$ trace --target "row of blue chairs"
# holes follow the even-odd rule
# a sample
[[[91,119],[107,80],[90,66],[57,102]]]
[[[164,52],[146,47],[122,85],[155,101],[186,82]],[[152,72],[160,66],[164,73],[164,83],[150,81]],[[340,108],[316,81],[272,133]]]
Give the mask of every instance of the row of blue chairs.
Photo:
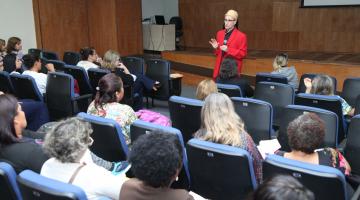
[[[184,166],[179,176],[179,180],[172,185],[175,188],[182,188],[189,189],[207,198],[214,199],[242,199],[257,187],[251,157],[248,152],[239,148],[229,146],[195,139],[190,139],[186,146],[181,133],[178,129],[156,125],[138,120],[131,127],[131,137],[134,142],[139,135],[147,134],[151,131],[159,129],[170,134],[175,134],[183,147],[184,154],[183,161]],[[268,155],[263,165],[264,178],[268,178],[276,174],[287,174],[295,177],[307,187],[314,192],[316,199],[348,199],[345,177],[339,170],[329,167],[309,164],[287,159],[276,155]],[[67,189],[74,187],[48,179],[28,170],[20,173],[17,179],[21,190],[17,189],[15,172],[8,173],[10,167],[5,164],[1,163],[0,168],[1,179],[0,179],[2,197],[9,197],[8,199],[40,199],[54,199],[65,194],[68,196],[62,199],[81,199]],[[92,152],[106,159],[114,161],[122,160],[126,159],[129,151],[127,147],[119,126],[115,121],[99,117],[95,117],[84,113],[81,113],[77,116],[91,123],[94,130],[92,136],[94,140],[94,144],[90,147]],[[345,157],[348,152],[356,156],[359,153],[358,142],[353,140],[352,145],[345,149]],[[360,123],[360,116],[353,117],[350,129],[354,128],[358,131]],[[351,163],[354,173],[360,166],[354,165],[350,157],[347,159]],[[54,183],[59,184],[55,187],[51,187]],[[358,133],[353,135],[359,139]],[[10,198],[10,196],[15,196],[18,198]],[[355,163],[359,160],[355,158]],[[323,191],[333,191],[330,193]],[[22,195],[18,192],[21,191]]]

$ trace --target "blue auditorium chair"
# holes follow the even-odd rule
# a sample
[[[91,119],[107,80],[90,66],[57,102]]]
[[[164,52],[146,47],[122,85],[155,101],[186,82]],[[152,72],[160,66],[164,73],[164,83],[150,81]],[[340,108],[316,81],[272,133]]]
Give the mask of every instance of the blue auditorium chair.
[[[84,113],[80,113],[76,116],[90,123],[93,129],[93,133],[91,135],[94,141],[93,145],[89,149],[96,155],[108,161],[115,162],[121,161],[123,160],[127,160],[128,156],[128,147],[120,125],[114,120],[88,114]]]
[[[34,78],[28,75],[24,75],[13,73],[14,74],[10,74],[10,79],[14,88],[15,94],[15,96],[19,99],[32,99],[36,101],[43,101],[43,97],[39,90],[37,86]]]
[[[289,175],[294,177],[306,187],[312,191],[315,195],[315,199],[320,200],[337,199],[341,199],[345,200],[348,199],[348,195],[347,186],[344,174],[339,170],[335,168],[326,166],[311,164],[294,160],[288,159],[281,156],[275,155],[268,155],[265,160],[263,164],[263,174],[264,179],[274,176],[278,174],[284,174]]]
[[[15,171],[11,165],[5,162],[0,162],[0,195],[1,199],[12,200],[21,200],[22,198],[16,180],[16,176],[17,176]]]
[[[33,199],[41,200],[45,200],[49,199],[54,200],[87,200],[86,194],[80,187],[70,184],[62,182],[42,176],[30,170],[23,170],[18,176],[17,181],[19,185],[22,196],[24,200],[35,200]],[[96,177],[94,177],[94,181],[96,181]]]
[[[140,74],[144,75],[145,73],[145,63],[143,58],[131,56],[126,56],[128,57],[122,57],[121,59],[123,63],[128,69],[130,72],[131,73],[137,75],[135,74]]]
[[[183,136],[185,143],[192,138],[194,133],[200,128],[201,120],[201,109],[205,102],[198,100],[184,97],[176,96],[172,96],[169,100],[169,106],[170,118],[172,122],[172,126],[180,130]]]
[[[331,111],[335,113],[338,117],[339,122],[338,131],[338,136],[337,143],[341,143],[346,136],[347,128],[347,124],[344,116],[342,112],[342,110],[341,101],[339,96],[334,96],[318,95],[312,94],[300,93],[296,95],[295,102],[296,105],[301,105],[319,108]]]
[[[227,84],[223,84],[217,83],[218,92],[224,93],[225,94],[229,97],[240,97],[244,96],[242,94],[242,89],[237,85]]]
[[[191,180],[191,190],[205,198],[212,199],[224,199],[228,200],[237,199],[245,199],[249,193],[255,189],[257,185],[252,162],[252,159],[250,155],[246,150],[228,145],[218,144],[197,139],[191,139],[187,144],[187,150]]]
[[[271,104],[267,102],[260,100],[250,98],[232,97],[231,99],[234,104],[235,112],[240,116],[244,123],[246,129],[248,133],[252,138],[257,145],[260,140],[267,140],[272,138],[273,134],[272,124],[273,116],[273,110]]]
[[[313,107],[297,105],[289,105],[285,107],[281,120],[278,136],[278,140],[280,144],[283,151],[291,151],[288,142],[287,130],[289,123],[299,116],[306,112],[314,113],[320,117],[324,122],[325,124],[325,133],[324,142],[321,147],[328,147],[337,148],[339,143],[338,142],[338,116],[333,112],[323,109]]]
[[[279,83],[288,84],[288,80],[286,76],[278,74],[264,73],[257,73],[256,76],[256,83],[261,82],[275,82]]]
[[[278,126],[279,126],[280,122],[280,118],[283,113],[283,110],[285,106],[290,105],[294,103],[295,92],[293,87],[291,85],[287,84],[278,83],[272,82],[257,82],[256,85],[254,94],[254,98],[257,99],[265,101],[271,104],[273,108],[273,125]]]
[[[5,71],[0,71],[0,91],[5,92],[3,93],[14,94],[14,89],[10,79],[9,73]]]

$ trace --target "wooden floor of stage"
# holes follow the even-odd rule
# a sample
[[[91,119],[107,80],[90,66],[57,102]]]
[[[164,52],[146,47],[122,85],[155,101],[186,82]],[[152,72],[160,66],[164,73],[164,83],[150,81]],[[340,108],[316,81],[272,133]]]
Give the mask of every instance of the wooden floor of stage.
[[[340,53],[312,52],[302,52],[288,51],[289,59],[289,65],[295,65],[299,78],[304,73],[321,73],[330,75],[337,78],[338,85],[337,90],[340,91],[342,90],[343,81],[348,77],[360,77],[360,54]],[[211,48],[186,48],[185,50],[175,51],[165,51],[161,53],[163,59],[171,61],[175,72],[179,72],[184,74],[184,83],[191,85],[197,85],[197,83],[203,79],[212,77],[211,76],[216,57],[214,55]],[[254,83],[256,73],[261,72],[271,72],[273,60],[277,54],[281,53],[280,51],[258,50],[248,50],[248,54],[243,63],[242,74],[243,75],[249,78],[251,83]]]

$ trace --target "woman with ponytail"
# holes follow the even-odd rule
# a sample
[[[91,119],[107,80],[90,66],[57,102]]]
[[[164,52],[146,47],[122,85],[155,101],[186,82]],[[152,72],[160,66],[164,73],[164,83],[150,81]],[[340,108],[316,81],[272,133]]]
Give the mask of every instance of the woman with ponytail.
[[[118,122],[122,129],[122,133],[124,134],[127,144],[130,144],[130,125],[137,119],[136,115],[134,111],[130,106],[123,104],[119,103],[124,95],[123,83],[120,77],[112,73],[109,73],[101,78],[99,81],[96,94],[95,99],[89,106],[87,112],[89,114],[106,118],[112,119]]]

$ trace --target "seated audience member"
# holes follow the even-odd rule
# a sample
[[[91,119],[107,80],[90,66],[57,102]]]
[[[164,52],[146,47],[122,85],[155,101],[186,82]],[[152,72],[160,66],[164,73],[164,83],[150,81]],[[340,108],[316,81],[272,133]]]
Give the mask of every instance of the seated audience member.
[[[31,54],[27,54],[23,56],[24,64],[24,65],[29,69],[25,71],[24,70],[23,75],[28,75],[34,78],[37,86],[41,94],[45,94],[46,92],[47,78],[47,74],[42,73],[38,72],[41,70],[41,59],[36,55]],[[46,64],[46,68],[47,68],[49,72],[55,72],[54,65],[50,63]]]
[[[17,173],[18,173],[26,169],[29,169],[39,173],[43,163],[48,159],[48,156],[44,154],[40,146],[32,138],[36,138],[41,139],[43,136],[26,131],[25,128],[27,126],[27,122],[23,111],[21,105],[17,102],[16,98],[11,95],[6,94],[4,95],[0,95],[0,159],[12,165]]]
[[[121,58],[118,52],[111,50],[110,50],[105,53],[102,64],[101,68],[109,70],[114,73],[116,71],[116,74],[121,77],[122,80],[125,86],[132,86],[133,88],[134,93],[135,93],[139,94],[139,98],[136,98],[133,106],[136,111],[142,108],[143,106],[143,90],[151,91],[152,90],[157,91],[157,89],[160,85],[159,86],[160,83],[149,78],[141,74],[137,74],[135,75],[130,73],[126,66],[121,62]],[[120,68],[120,70],[116,70],[116,68]]]
[[[236,113],[232,102],[228,96],[222,93],[212,93],[205,99],[205,103],[201,111],[201,125],[199,130],[195,133],[194,137],[200,139],[216,143],[228,145],[241,148],[249,152],[253,160],[254,171],[256,176],[257,182],[260,183],[262,179],[262,158],[257,148],[250,135],[246,131],[244,127],[245,126],[242,120]]]
[[[0,57],[5,57],[6,53],[6,44],[4,39],[0,39]]]
[[[254,93],[254,91],[250,86],[247,79],[245,78],[240,77],[238,73],[238,68],[237,61],[234,59],[229,57],[225,57],[221,64],[219,75],[216,80],[217,83],[228,84],[238,85],[241,89],[244,96],[248,97],[252,97]]]
[[[91,47],[85,47],[81,49],[80,50],[81,58],[82,60],[77,63],[77,66],[83,67],[86,71],[91,68],[99,68],[100,65],[102,61],[100,57],[98,57],[98,56],[95,49]]]
[[[292,152],[287,152],[279,151],[275,153],[286,158],[300,161],[318,165],[323,165],[333,167],[338,169],[346,175],[350,175],[351,170],[350,166],[346,160],[340,152],[334,149],[330,148],[326,148],[318,150],[322,144],[324,140],[325,132],[325,127],[324,123],[316,114],[312,113],[305,113],[294,120],[290,123],[287,129],[288,141]]]
[[[301,184],[301,183],[291,176],[285,175],[278,175],[266,180],[260,185],[257,188],[253,193],[247,200],[315,200],[315,197],[312,191],[311,191]]]
[[[45,137],[43,145],[44,150],[51,158],[44,163],[41,169],[41,175],[67,183],[69,183],[81,187],[85,192],[88,199],[96,199],[100,197],[108,197],[112,199],[119,199],[120,190],[123,183],[126,179],[124,174],[115,176],[104,168],[94,164],[91,158],[89,147],[94,142],[90,136],[92,132],[91,125],[88,123],[76,118],[70,118],[55,125],[49,133]]]
[[[312,81],[309,77],[304,79],[304,83],[306,87],[306,93],[331,96],[335,95],[334,92],[334,87],[332,79],[327,75],[317,75]],[[354,111],[355,109],[350,106],[342,97],[338,96],[340,98],[342,106],[343,115],[347,115],[352,116],[354,115]]]
[[[4,69],[3,61],[3,57],[1,55],[0,58],[0,71],[3,71]]]
[[[101,78],[99,81],[96,94],[95,99],[89,106],[87,112],[89,114],[106,118],[112,119],[118,122],[122,129],[122,133],[125,137],[127,144],[130,144],[130,125],[137,119],[136,115],[134,111],[130,106],[119,103],[123,97],[124,93],[123,84],[121,78],[112,73],[109,73]]]
[[[273,74],[277,74],[285,76],[288,80],[288,83],[296,89],[298,88],[298,77],[295,67],[293,66],[288,67],[288,56],[286,53],[282,53],[278,55],[274,58],[273,65],[274,71],[270,73]]]
[[[213,93],[217,93],[218,91],[217,85],[216,84],[213,80],[209,79],[204,79],[206,80],[202,80],[198,85],[196,91],[196,98],[199,100],[203,101],[209,94]]]
[[[130,153],[129,160],[132,166],[131,169],[135,177],[125,182],[121,188],[120,199],[153,200],[153,199],[160,200],[177,200],[204,199],[198,195],[183,189],[174,189],[170,188],[171,184],[175,181],[182,167],[183,150],[176,136],[172,134],[156,131],[149,134],[141,135],[135,142]]]
[[[22,48],[21,39],[17,37],[12,37],[8,39],[8,40],[6,49],[7,53],[4,57],[4,61],[3,59],[4,65],[4,71],[6,71],[9,73],[16,71],[20,73],[24,72],[23,71],[22,66],[22,60],[21,62],[22,55],[21,50]]]

